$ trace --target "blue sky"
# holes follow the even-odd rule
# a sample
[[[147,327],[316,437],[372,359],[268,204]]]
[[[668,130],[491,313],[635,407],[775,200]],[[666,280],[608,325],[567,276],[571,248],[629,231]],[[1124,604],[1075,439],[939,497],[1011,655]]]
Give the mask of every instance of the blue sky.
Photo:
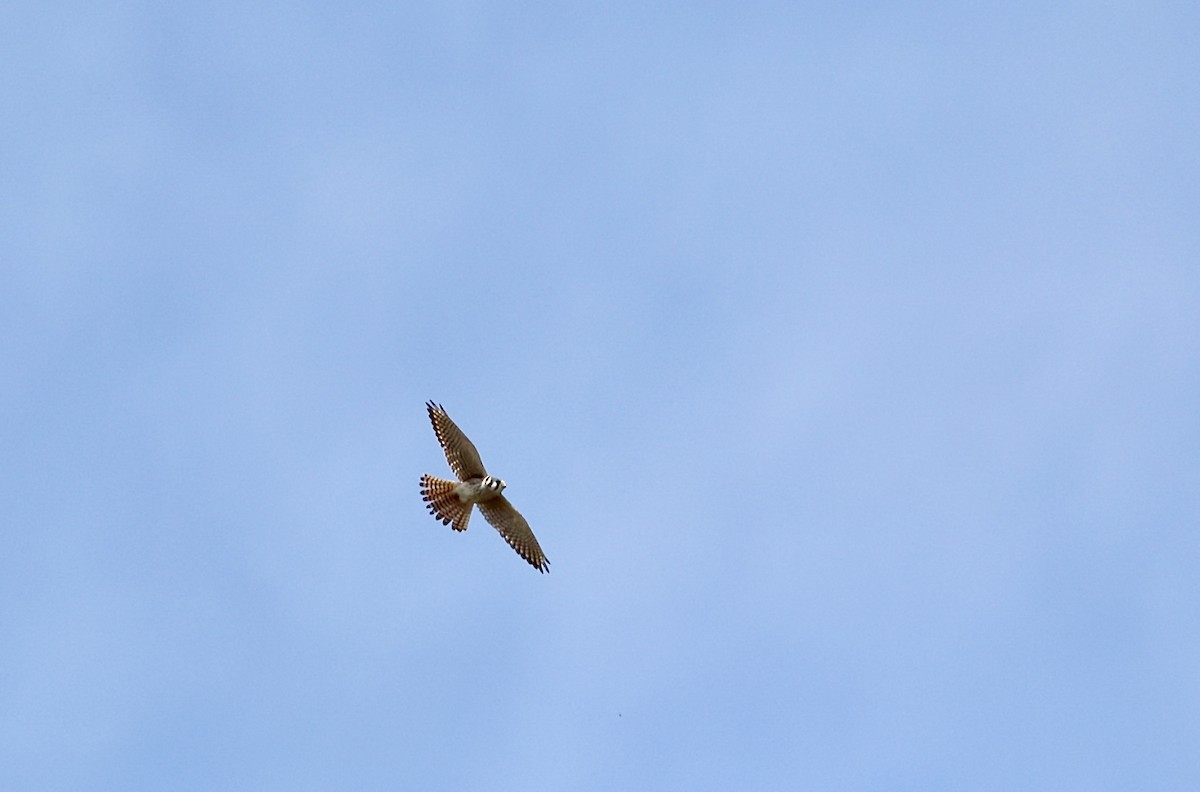
[[[1200,13],[1194,3],[465,4],[10,4],[0,11],[0,268],[0,432],[0,785],[7,789],[843,790],[1194,789],[1200,782],[1200,222]],[[443,402],[534,527],[553,569],[537,575],[479,518],[460,536],[425,514],[417,478],[447,472],[422,403]]]

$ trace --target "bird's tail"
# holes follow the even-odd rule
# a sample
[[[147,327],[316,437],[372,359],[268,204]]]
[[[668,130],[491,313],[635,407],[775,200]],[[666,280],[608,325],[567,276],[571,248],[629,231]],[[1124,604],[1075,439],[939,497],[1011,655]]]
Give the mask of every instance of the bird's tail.
[[[445,525],[450,525],[455,531],[466,531],[473,504],[462,502],[454,490],[460,482],[442,479],[426,474],[421,477],[421,495],[431,513]]]

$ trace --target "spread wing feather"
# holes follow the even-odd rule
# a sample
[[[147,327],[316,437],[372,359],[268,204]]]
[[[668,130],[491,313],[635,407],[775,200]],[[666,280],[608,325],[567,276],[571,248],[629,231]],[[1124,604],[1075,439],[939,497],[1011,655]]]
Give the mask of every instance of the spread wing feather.
[[[450,418],[442,406],[431,401],[426,404],[432,425],[438,440],[443,449],[450,467],[460,481],[483,477],[487,474],[478,452],[472,443]]]
[[[543,573],[548,572],[549,563],[527,521],[511,504],[504,496],[500,495],[494,498],[476,504],[488,522],[495,527],[512,548],[530,564]]]

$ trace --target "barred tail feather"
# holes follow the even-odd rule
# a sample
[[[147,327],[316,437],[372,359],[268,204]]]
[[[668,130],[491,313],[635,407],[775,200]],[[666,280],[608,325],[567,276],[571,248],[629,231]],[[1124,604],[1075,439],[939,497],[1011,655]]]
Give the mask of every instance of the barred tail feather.
[[[450,525],[455,531],[466,531],[473,504],[462,502],[454,490],[460,482],[442,479],[426,474],[421,477],[421,496],[431,514],[445,525]]]

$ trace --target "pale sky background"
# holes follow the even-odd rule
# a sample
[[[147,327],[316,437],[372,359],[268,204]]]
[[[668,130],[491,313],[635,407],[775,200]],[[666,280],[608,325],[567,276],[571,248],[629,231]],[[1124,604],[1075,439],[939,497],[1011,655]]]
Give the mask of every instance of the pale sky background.
[[[0,787],[7,790],[1197,790],[1200,780],[1200,9],[1195,2],[824,4],[776,3],[15,3],[0,9],[0,426]],[[479,518],[460,536],[425,514],[418,476],[447,472],[422,404],[443,402],[532,524],[553,566],[539,576]]]

